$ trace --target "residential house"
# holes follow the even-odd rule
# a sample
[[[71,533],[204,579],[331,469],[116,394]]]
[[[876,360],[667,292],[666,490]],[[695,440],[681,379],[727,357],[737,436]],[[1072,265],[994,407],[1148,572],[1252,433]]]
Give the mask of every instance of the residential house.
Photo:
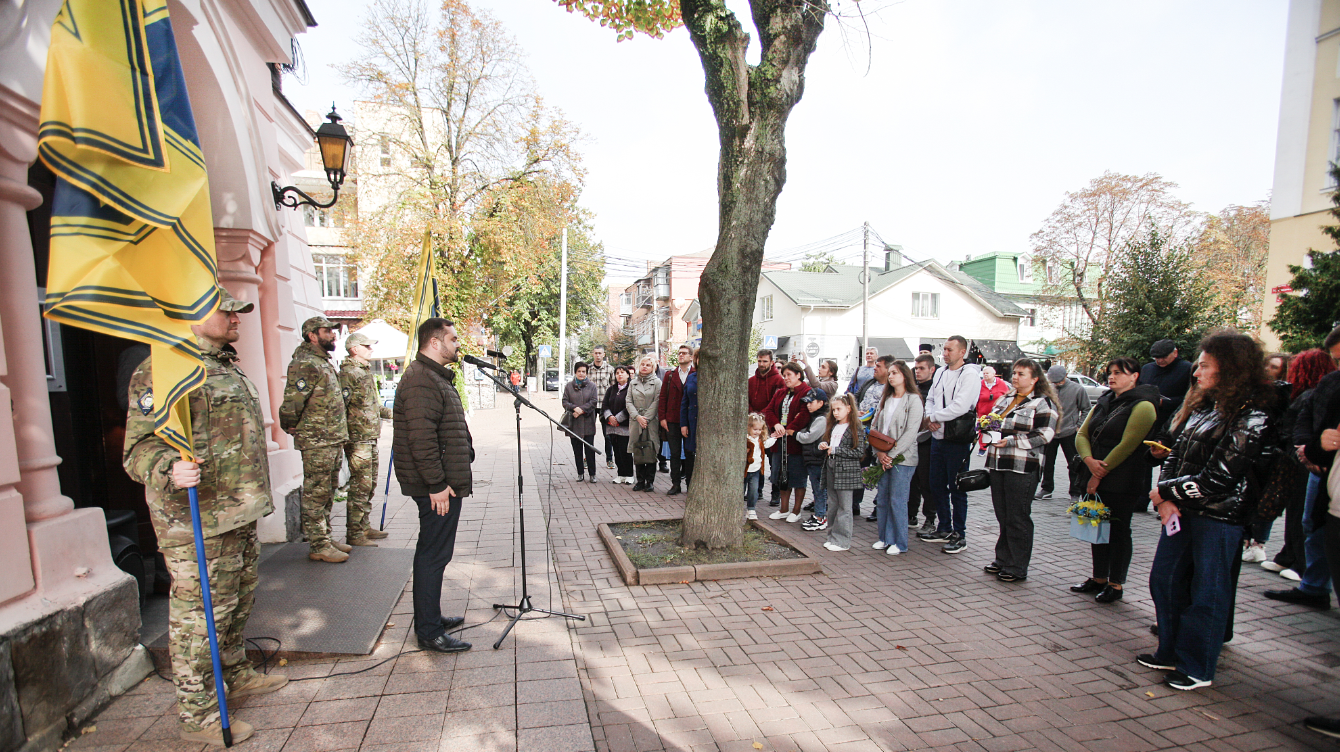
[[[959,334],[970,340],[970,357],[980,362],[1007,363],[1022,355],[1016,344],[1021,320],[1028,314],[1013,302],[963,272],[949,269],[934,260],[905,264],[900,251],[888,249],[882,266],[872,266],[869,287],[869,342],[883,354],[911,360],[925,344],[938,357],[948,336]],[[849,378],[860,362],[863,320],[862,267],[833,264],[823,272],[763,271],[753,318],[768,345],[775,340],[777,357],[784,358],[802,351],[813,365],[820,358],[837,360],[840,378]]]
[[[1338,189],[1330,174],[1330,165],[1340,161],[1340,0],[1291,0],[1287,24],[1285,55],[1273,187],[1271,197],[1271,220],[1266,285],[1271,294],[1265,295],[1263,321],[1271,320],[1292,276],[1289,265],[1307,266],[1307,250],[1335,250],[1335,241],[1322,233],[1322,227],[1336,223],[1327,212],[1332,208],[1331,195]],[[1280,337],[1266,324],[1260,333],[1268,349],[1278,349]]]
[[[1031,255],[1017,252],[995,251],[950,264],[948,268],[956,268],[1020,307],[1027,314],[1020,320],[1018,340],[1020,350],[1050,357],[1059,354],[1058,342],[1067,337],[1083,337],[1087,331],[1088,321],[1081,307],[1074,298],[1044,294],[1042,280],[1035,275],[1046,273]]]

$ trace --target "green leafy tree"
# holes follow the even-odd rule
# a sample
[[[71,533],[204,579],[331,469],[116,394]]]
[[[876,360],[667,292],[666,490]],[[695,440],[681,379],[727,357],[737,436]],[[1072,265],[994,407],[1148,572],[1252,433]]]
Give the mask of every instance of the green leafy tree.
[[[609,360],[617,365],[633,365],[639,350],[637,342],[637,336],[620,328],[611,339],[609,345]]]
[[[1320,346],[1328,333],[1340,324],[1340,252],[1327,252],[1308,250],[1311,268],[1290,264],[1289,269],[1293,276],[1289,284],[1294,293],[1285,295],[1269,325],[1280,337],[1281,345],[1286,352],[1296,352]],[[1325,227],[1325,232],[1340,241],[1340,226]]]
[[[800,271],[821,273],[831,264],[836,263],[836,257],[831,252],[827,253],[819,252],[812,252],[805,255],[805,259],[800,266]]]
[[[1157,228],[1151,228],[1145,235],[1127,242],[1109,272],[1105,316],[1095,325],[1084,351],[1087,369],[1116,357],[1126,356],[1142,361],[1147,358],[1150,344],[1157,339],[1172,339],[1188,352],[1210,329],[1234,322],[1236,314],[1221,303],[1208,276],[1197,273],[1200,268],[1192,244],[1170,245],[1167,237]]]
[[[1282,348],[1290,352],[1298,352],[1321,345],[1326,335],[1340,322],[1340,253],[1309,249],[1308,256],[1312,268],[1290,265],[1289,270],[1293,276],[1289,284],[1294,293],[1285,296],[1278,305],[1275,316],[1267,323],[1280,336]],[[1323,230],[1340,248],[1340,225],[1326,226]],[[1340,221],[1340,189],[1330,197],[1334,206],[1330,213]],[[1340,180],[1340,164],[1332,163],[1331,174],[1333,180]]]

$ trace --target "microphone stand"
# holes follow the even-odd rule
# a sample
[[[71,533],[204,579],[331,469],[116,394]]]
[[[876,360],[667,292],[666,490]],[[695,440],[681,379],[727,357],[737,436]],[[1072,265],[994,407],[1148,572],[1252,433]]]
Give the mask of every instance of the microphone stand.
[[[572,437],[594,450],[595,446],[574,433],[567,427],[555,421],[542,410],[520,394],[519,387],[496,377],[485,368],[475,364],[479,371],[500,387],[512,394],[516,420],[517,464],[517,492],[520,538],[522,584],[521,597],[517,605],[493,604],[493,609],[512,610],[516,612],[498,639],[493,645],[494,650],[499,649],[502,643],[519,620],[528,613],[535,612],[572,619],[586,620],[585,616],[534,608],[528,590],[525,526],[524,521],[524,501],[521,436],[521,405],[525,405]]]

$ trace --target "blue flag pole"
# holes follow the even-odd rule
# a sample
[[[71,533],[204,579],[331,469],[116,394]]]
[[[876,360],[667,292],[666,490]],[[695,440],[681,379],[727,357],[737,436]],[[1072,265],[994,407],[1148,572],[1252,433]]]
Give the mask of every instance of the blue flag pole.
[[[389,499],[389,488],[391,476],[393,471],[394,449],[392,449],[388,463],[387,477],[384,495],[384,500],[379,529],[384,532],[387,507],[387,503]]]
[[[206,617],[207,631],[213,668],[215,688],[221,716],[222,736],[225,746],[230,748],[232,744],[232,735],[225,691],[225,685],[220,657],[208,575],[197,489],[191,486],[188,491],[195,542],[196,554],[202,592],[203,605]]]

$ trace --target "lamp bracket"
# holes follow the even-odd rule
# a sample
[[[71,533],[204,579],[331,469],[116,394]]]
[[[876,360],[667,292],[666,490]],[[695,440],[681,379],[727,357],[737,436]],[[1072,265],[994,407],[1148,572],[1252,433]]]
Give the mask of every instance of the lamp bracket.
[[[282,188],[272,180],[271,187],[276,210],[278,210],[283,206],[294,208],[304,205],[308,205],[322,209],[331,207],[338,201],[339,185],[332,185],[333,191],[332,197],[328,203],[321,203],[295,186],[289,186]]]

